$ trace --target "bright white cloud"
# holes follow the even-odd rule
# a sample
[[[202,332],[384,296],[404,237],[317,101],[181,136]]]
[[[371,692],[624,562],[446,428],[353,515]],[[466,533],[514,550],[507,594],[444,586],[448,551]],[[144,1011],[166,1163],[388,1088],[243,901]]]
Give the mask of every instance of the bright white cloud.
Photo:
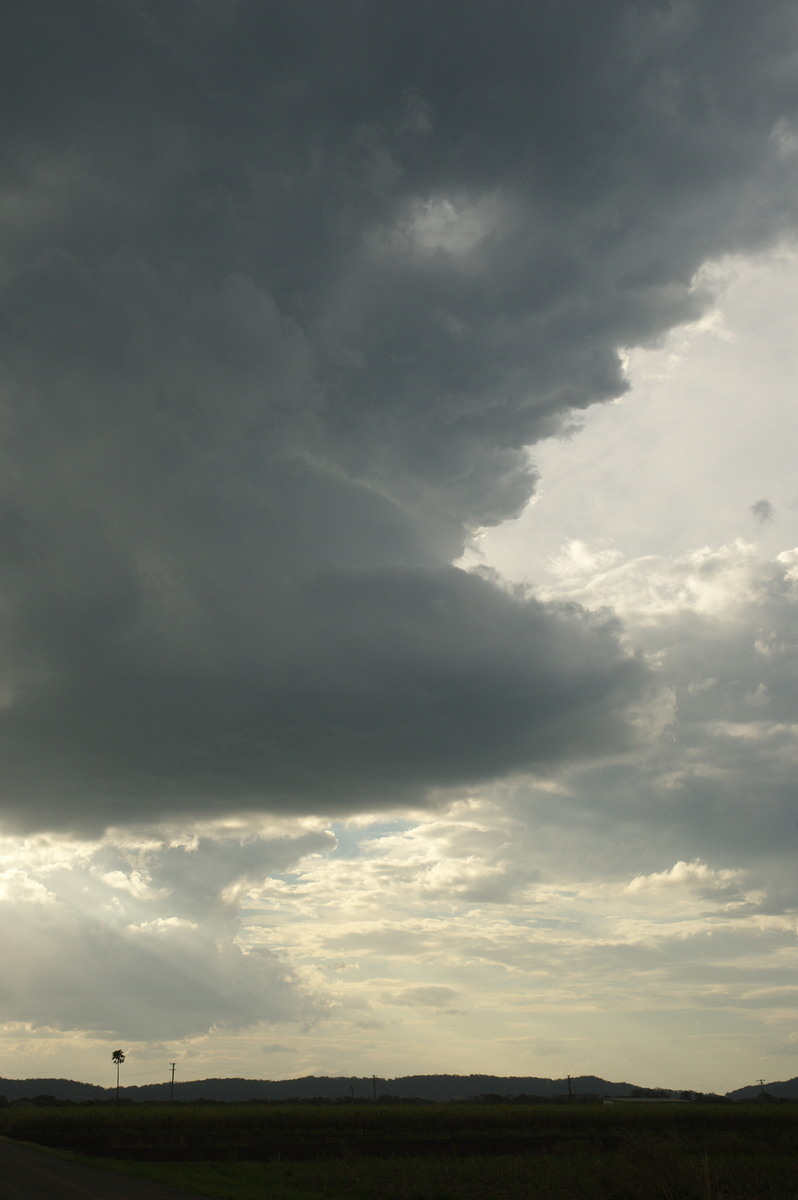
[[[715,890],[728,888],[739,881],[744,872],[725,869],[714,870],[698,860],[688,863],[679,860],[670,870],[635,877],[627,886],[626,891],[632,893],[648,891],[655,892],[694,888]]]
[[[243,951],[239,943],[240,927],[236,908],[226,893],[232,883],[262,878],[273,870],[289,868],[310,849],[330,844],[326,834],[280,828],[271,839],[257,822],[254,829],[217,830],[187,846],[148,838],[138,844],[129,836],[120,845],[110,836],[91,844],[73,845],[57,838],[37,839],[38,865],[25,840],[4,839],[2,849],[6,864],[16,857],[27,867],[7,867],[2,874],[2,952],[16,968],[4,978],[1,1013],[6,1023],[27,1022],[32,1032],[55,1029],[140,1041],[169,1037],[177,1041],[216,1028],[244,1028],[265,1020],[300,1024],[324,1012],[324,998],[312,995],[286,964],[265,950]]]

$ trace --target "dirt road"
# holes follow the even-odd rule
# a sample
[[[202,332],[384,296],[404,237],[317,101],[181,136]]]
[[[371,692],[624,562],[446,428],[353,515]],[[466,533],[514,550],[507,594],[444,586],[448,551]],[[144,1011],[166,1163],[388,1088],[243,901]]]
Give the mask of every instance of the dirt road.
[[[159,1184],[79,1165],[62,1159],[12,1142],[0,1141],[0,1200],[202,1200],[196,1195],[174,1190]]]

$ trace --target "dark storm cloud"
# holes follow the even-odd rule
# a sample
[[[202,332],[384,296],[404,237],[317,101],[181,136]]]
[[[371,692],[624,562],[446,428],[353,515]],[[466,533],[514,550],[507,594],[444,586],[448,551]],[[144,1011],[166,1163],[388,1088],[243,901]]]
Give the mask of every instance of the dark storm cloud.
[[[518,514],[536,485],[523,447],[555,431],[572,411],[625,390],[617,348],[653,340],[702,309],[691,278],[706,258],[771,243],[795,227],[793,11],[788,3],[402,3],[129,3],[9,4],[5,19],[2,187],[2,590],[4,619],[3,800],[11,825],[74,826],[150,818],[159,812],[267,807],[338,810],[420,797],[427,790],[555,762],[623,742],[623,713],[642,683],[613,626],[574,607],[547,606],[451,568],[468,529]]]

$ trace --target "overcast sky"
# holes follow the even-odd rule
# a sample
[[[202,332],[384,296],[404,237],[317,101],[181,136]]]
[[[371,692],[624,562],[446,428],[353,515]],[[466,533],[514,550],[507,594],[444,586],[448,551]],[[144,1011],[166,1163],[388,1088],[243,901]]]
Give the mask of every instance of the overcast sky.
[[[111,1050],[124,1046],[129,1084],[178,1077],[456,1073],[582,1075],[710,1091],[798,1075],[798,482],[795,475],[798,278],[798,25],[792,0],[272,0],[70,0],[7,0],[0,60],[5,142],[0,163],[0,654],[0,958],[0,1074],[115,1081]]]

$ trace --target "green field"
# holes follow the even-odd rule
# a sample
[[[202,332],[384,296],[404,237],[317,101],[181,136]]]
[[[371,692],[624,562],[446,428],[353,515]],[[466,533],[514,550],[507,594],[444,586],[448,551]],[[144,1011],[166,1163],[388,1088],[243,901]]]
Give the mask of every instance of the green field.
[[[197,1193],[232,1200],[461,1200],[742,1200],[798,1200],[798,1105],[571,1105],[471,1104],[407,1105],[283,1105],[66,1107],[13,1107],[0,1111],[0,1135],[44,1146]]]

